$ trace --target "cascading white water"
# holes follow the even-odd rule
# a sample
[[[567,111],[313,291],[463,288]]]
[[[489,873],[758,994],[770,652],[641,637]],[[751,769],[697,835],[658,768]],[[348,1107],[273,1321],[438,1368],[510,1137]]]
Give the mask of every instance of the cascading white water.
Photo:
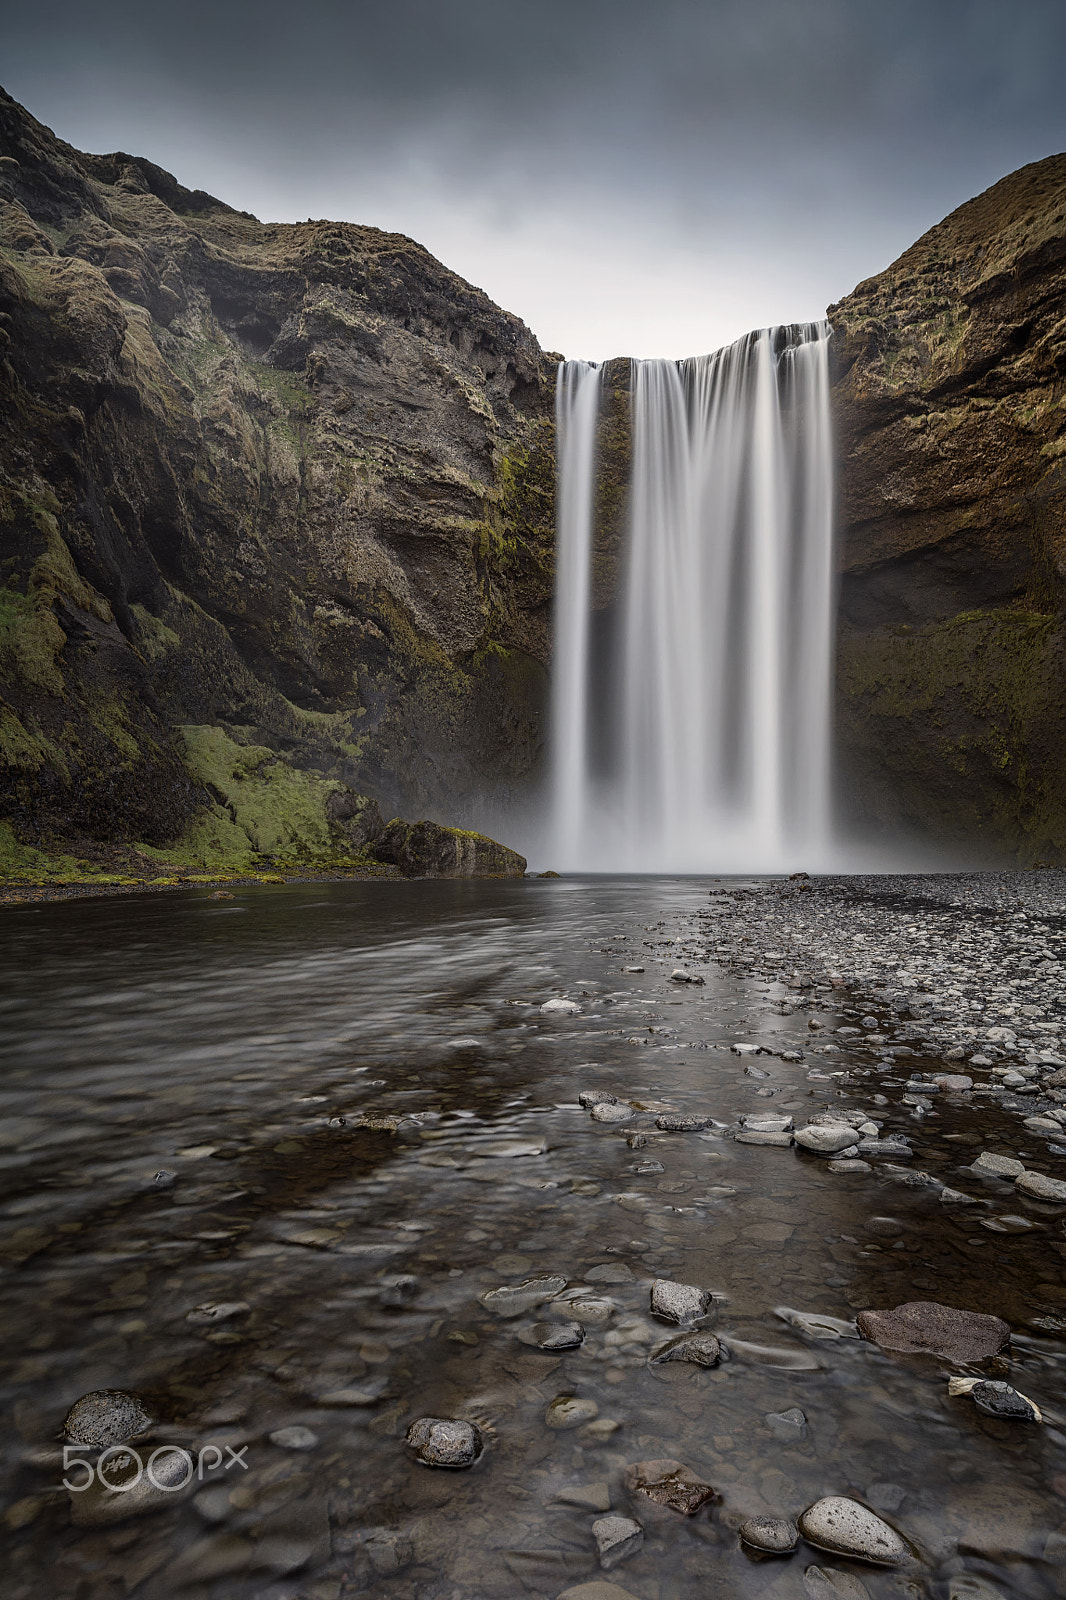
[[[598,369],[575,361],[561,365],[557,391],[559,502],[553,714],[554,860],[566,870],[776,870],[798,863],[826,863],[830,847],[830,761],[833,628],[832,476],[827,347],[828,324],[763,329],[712,355],[675,362],[642,360],[633,366],[633,459],[622,588],[613,609],[594,623],[592,603],[596,437],[601,387]]]

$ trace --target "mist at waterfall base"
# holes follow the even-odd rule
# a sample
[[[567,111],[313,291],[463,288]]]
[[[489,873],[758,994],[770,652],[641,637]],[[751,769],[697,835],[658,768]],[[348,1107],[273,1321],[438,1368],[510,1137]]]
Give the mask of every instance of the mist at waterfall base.
[[[602,369],[576,360],[560,366],[557,394],[558,454],[557,574],[551,720],[552,854],[559,870],[660,872],[761,871],[839,866],[831,797],[831,716],[835,611],[832,444],[829,411],[828,324],[764,328],[709,356],[632,363],[632,461],[626,524],[614,599],[599,616],[593,612],[594,573],[604,557],[597,547],[596,482]]]

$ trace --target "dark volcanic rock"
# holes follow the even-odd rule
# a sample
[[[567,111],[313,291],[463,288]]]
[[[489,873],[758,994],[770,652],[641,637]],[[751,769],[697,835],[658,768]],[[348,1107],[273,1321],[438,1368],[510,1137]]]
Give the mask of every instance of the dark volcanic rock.
[[[376,835],[380,815],[439,813],[459,822],[482,795],[508,797],[529,778],[539,759],[551,596],[554,367],[522,324],[405,237],[344,223],[263,224],[132,155],[89,156],[66,145],[0,91],[0,796],[0,811],[23,841],[188,843],[187,861],[351,858]]]
[[[974,1402],[981,1411],[991,1416],[1004,1419],[1034,1421],[1039,1420],[1033,1405],[1010,1385],[996,1380],[977,1383],[970,1392]]]
[[[1062,319],[1066,289],[1066,154],[1022,168],[952,213],[882,272],[832,308],[833,407],[840,452],[840,520],[843,543],[837,737],[853,811],[869,823],[917,825],[940,838],[978,837],[999,850],[1061,857],[1066,789],[1066,635],[1063,624],[1066,565],[1066,476],[1060,399],[1063,367]]]
[[[413,824],[393,820],[371,846],[371,854],[380,861],[398,866],[404,876],[456,878],[476,877],[522,878],[526,869],[526,860],[515,852],[482,835],[425,821]]]
[[[150,1425],[152,1418],[140,1398],[130,1392],[105,1390],[91,1392],[80,1398],[70,1409],[64,1421],[64,1436],[70,1443],[104,1447],[130,1440],[142,1432]]]
[[[858,1313],[857,1324],[863,1337],[888,1349],[901,1352],[926,1352],[962,1364],[981,1360],[998,1354],[1010,1340],[1009,1324],[994,1316],[960,1310],[933,1302],[908,1302],[889,1310],[865,1310]]]

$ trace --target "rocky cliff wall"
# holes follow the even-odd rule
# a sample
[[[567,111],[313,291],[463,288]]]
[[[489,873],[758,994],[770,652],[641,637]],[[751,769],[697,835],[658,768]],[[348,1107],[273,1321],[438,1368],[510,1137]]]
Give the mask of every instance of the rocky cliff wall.
[[[833,402],[840,457],[841,585],[837,724],[843,807],[863,828],[893,835],[899,830],[1017,860],[1066,859],[1066,156],[1062,155],[1025,167],[953,213],[882,273],[829,310],[834,368]]]
[[[457,822],[529,788],[540,764],[552,574],[554,369],[526,327],[404,237],[339,223],[262,224],[131,155],[89,156],[69,148],[0,91],[0,817],[9,853],[27,845],[89,854],[121,843],[202,856],[345,852],[351,844],[331,794],[369,794],[385,812]]]

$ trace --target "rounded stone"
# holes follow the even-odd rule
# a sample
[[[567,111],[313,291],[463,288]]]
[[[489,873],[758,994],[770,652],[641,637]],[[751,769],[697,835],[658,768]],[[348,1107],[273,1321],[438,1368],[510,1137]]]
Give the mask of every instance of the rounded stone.
[[[995,1316],[961,1310],[932,1302],[907,1302],[893,1309],[860,1311],[856,1323],[863,1337],[885,1348],[903,1353],[930,1353],[962,1365],[997,1355],[1009,1341],[1010,1329],[1007,1323]]]
[[[627,1103],[620,1103],[616,1101],[602,1101],[596,1103],[591,1109],[590,1114],[591,1120],[601,1123],[617,1123],[630,1119],[633,1114],[633,1108]]]
[[[770,1517],[753,1517],[746,1520],[739,1529],[739,1535],[742,1542],[753,1549],[769,1554],[788,1554],[798,1546],[799,1532],[795,1525],[786,1519]]]
[[[584,1330],[579,1322],[539,1322],[518,1335],[522,1342],[548,1352],[555,1352],[576,1348],[583,1343],[585,1336]]]
[[[846,1497],[834,1496],[821,1499],[805,1510],[799,1520],[799,1529],[805,1539],[817,1547],[839,1555],[883,1565],[895,1565],[905,1560],[909,1554],[908,1547],[898,1533],[886,1522],[860,1503]]]
[[[104,1390],[90,1392],[79,1399],[69,1410],[64,1423],[64,1436],[71,1443],[102,1447],[125,1442],[143,1432],[153,1420],[145,1405],[137,1395],[123,1391]]]
[[[594,1400],[566,1395],[560,1395],[553,1400],[547,1409],[544,1420],[547,1426],[554,1431],[569,1431],[594,1420],[598,1415],[598,1406]]]
[[[580,1012],[581,1008],[579,1004],[570,1000],[561,998],[556,998],[543,1003],[540,1008],[542,1014],[553,1015],[568,1015]]]
[[[656,1118],[656,1127],[661,1131],[688,1132],[705,1130],[708,1125],[708,1119],[704,1117],[689,1116],[670,1114],[662,1114]]]
[[[268,1436],[270,1442],[280,1448],[293,1451],[306,1451],[315,1448],[319,1442],[318,1436],[305,1426],[294,1425],[273,1431]]]
[[[480,1430],[472,1424],[461,1420],[425,1417],[414,1421],[408,1430],[405,1442],[414,1451],[421,1462],[429,1467],[460,1470],[471,1467],[481,1455],[484,1447]]]
[[[794,1140],[796,1144],[816,1154],[832,1155],[855,1144],[856,1137],[855,1130],[849,1126],[840,1124],[829,1124],[808,1126],[795,1131]]]
[[[1066,1203],[1066,1183],[1035,1172],[1025,1172],[1016,1178],[1015,1185],[1016,1191],[1037,1199],[1058,1203]]]
[[[650,1298],[650,1312],[660,1319],[678,1325],[693,1322],[705,1315],[712,1302],[712,1297],[707,1291],[695,1286],[677,1283],[670,1280],[656,1280],[652,1287]]]

